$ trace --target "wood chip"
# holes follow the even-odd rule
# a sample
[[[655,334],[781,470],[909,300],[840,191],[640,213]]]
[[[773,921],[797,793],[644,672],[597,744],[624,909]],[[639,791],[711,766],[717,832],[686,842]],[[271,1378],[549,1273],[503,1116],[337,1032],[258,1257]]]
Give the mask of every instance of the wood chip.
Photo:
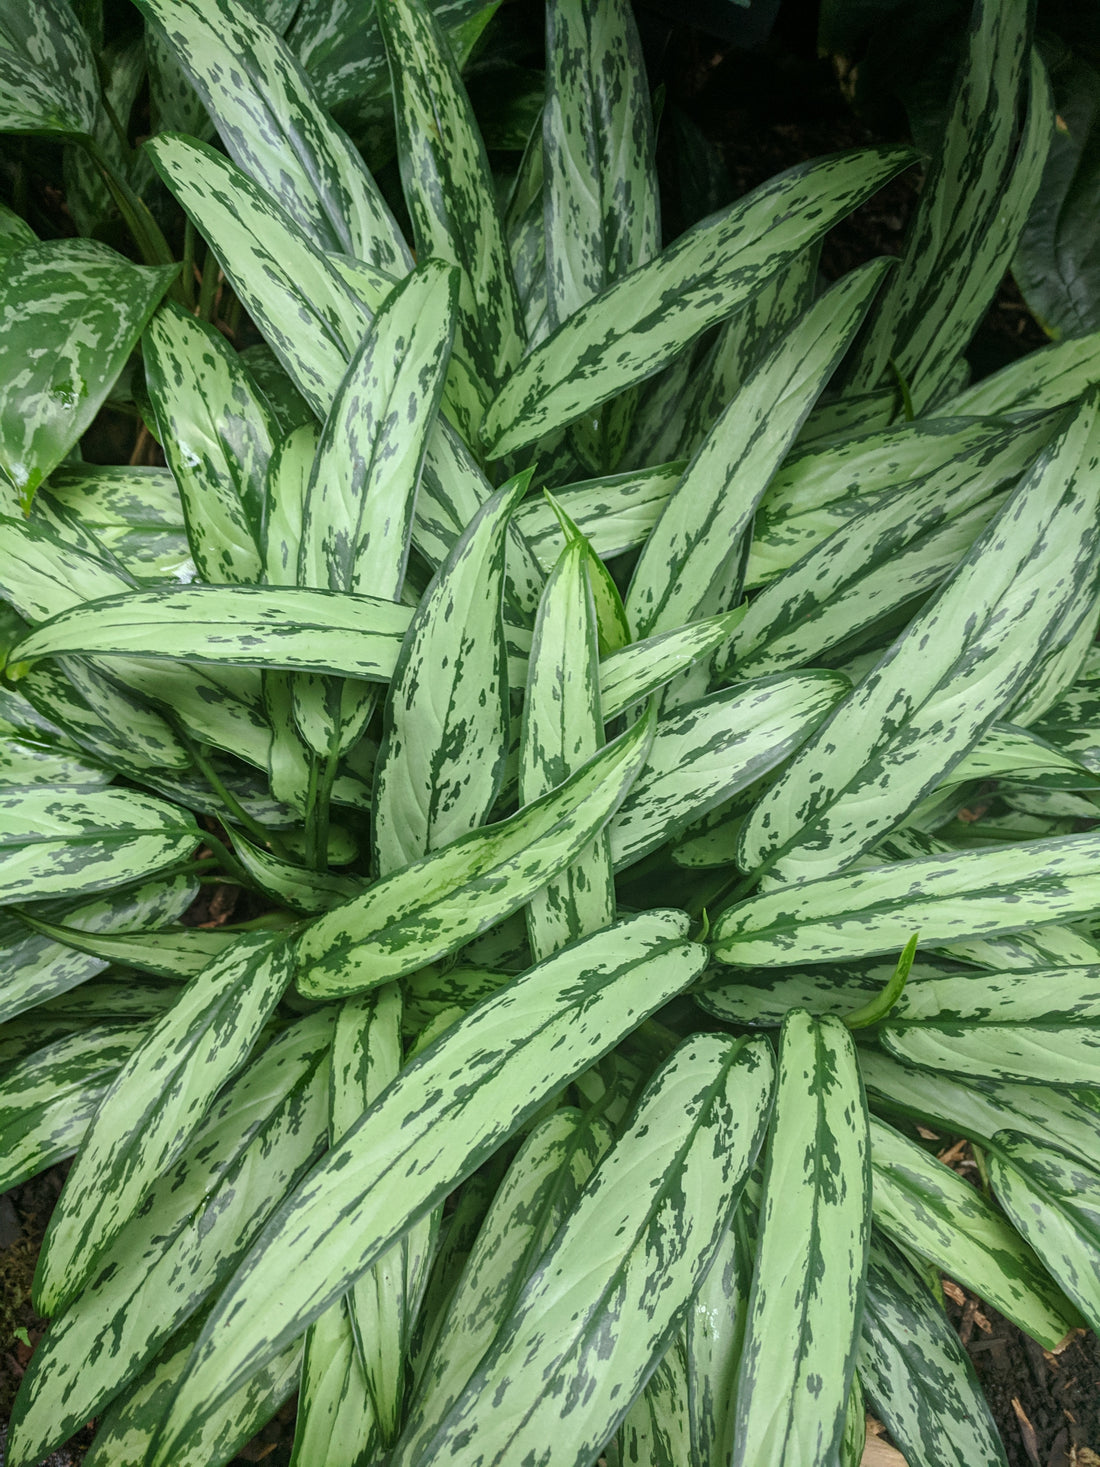
[[[1029,1459],[1037,1467],[1041,1467],[1037,1435],[1031,1422],[1018,1399],[1013,1397],[1011,1403],[1019,1425],[1021,1439]]]

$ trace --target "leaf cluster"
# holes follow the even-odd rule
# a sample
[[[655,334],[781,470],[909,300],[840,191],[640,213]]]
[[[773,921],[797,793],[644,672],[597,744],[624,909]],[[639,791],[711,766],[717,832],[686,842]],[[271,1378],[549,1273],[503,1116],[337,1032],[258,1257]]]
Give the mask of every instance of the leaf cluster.
[[[663,243],[651,99],[627,0],[547,0],[546,67],[490,104],[476,74],[497,33],[492,0],[385,0],[363,26],[351,3],[142,0],[140,45],[101,48],[94,8],[37,0],[32,26],[15,2],[0,4],[0,125],[63,147],[76,238],[40,240],[16,209],[0,216],[0,626],[6,680],[0,692],[0,1126],[5,1187],[76,1153],[39,1261],[34,1300],[52,1322],[22,1382],[7,1447],[10,1467],[34,1463],[96,1416],[92,1467],[217,1467],[297,1390],[296,1467],[513,1463],[856,1467],[870,1405],[916,1467],[996,1467],[1005,1452],[937,1291],[941,1271],[982,1295],[1047,1348],[1100,1315],[1100,654],[1100,342],[1088,336],[1046,348],[972,385],[964,351],[1018,246],[1048,158],[1054,108],[1024,0],[978,0],[947,118],[902,255],[823,282],[817,252],[827,230],[916,159],[909,148],[862,149],[801,164]],[[163,465],[85,463],[79,441],[105,403],[137,416]],[[181,920],[211,881],[244,892],[253,918],[197,928]],[[944,1136],[972,1142],[980,1188],[936,1159]],[[128,124],[147,81],[154,135],[134,153]]]

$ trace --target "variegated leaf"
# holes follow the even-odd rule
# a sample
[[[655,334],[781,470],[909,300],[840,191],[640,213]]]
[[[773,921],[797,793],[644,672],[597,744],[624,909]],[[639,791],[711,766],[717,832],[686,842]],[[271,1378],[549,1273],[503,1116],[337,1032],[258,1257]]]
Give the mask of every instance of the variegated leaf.
[[[726,611],[739,595],[738,562],[755,507],[804,418],[851,341],[888,266],[874,260],[840,280],[798,320],[761,363],[719,417],[694,456],[642,548],[627,594],[627,614],[638,635],[649,635],[688,623],[704,609]]]
[[[345,1300],[338,1300],[310,1327],[302,1360],[291,1467],[311,1467],[322,1462],[327,1467],[353,1467],[376,1456],[380,1446],[377,1426],[367,1389],[367,1383]]]
[[[191,552],[200,578],[211,583],[256,583],[263,577],[260,543],[265,515],[266,476],[277,433],[275,421],[241,361],[219,332],[170,303],[153,318],[142,342],[147,386],[157,420],[159,437],[180,493]]]
[[[705,949],[683,940],[687,919],[678,913],[652,912],[618,923],[536,967],[451,1027],[406,1068],[338,1147],[332,1150],[265,1235],[215,1309],[168,1420],[153,1467],[171,1463],[199,1421],[302,1330],[383,1254],[410,1224],[429,1211],[515,1131],[536,1108],[698,975],[706,959]],[[272,1268],[281,1285],[272,1295]],[[387,1183],[401,1175],[399,1193]]]
[[[996,518],[979,537],[943,591],[911,623],[864,680],[813,737],[753,811],[742,832],[739,863],[746,871],[772,865],[784,880],[828,874],[859,856],[932,790],[1024,688],[1057,632],[1060,618],[1095,590],[1100,567],[1100,485],[1089,467],[1100,443],[1096,398],[1086,400]]]
[[[385,731],[377,765],[373,838],[377,868],[384,877],[483,823],[496,797],[502,776],[508,725],[508,681],[501,609],[508,521],[529,480],[524,474],[486,501],[457,543],[414,613],[394,672],[385,707]]]
[[[836,673],[785,674],[728,688],[659,717],[645,766],[610,825],[611,856],[616,869],[628,866],[681,832],[687,824],[749,785],[784,759],[805,740],[847,689]]]
[[[1004,1450],[969,1357],[928,1288],[888,1242],[872,1233],[858,1361],[859,1375],[870,1403],[910,1462],[933,1462],[943,1467],[1007,1467]]]
[[[547,84],[542,122],[548,322],[552,330],[613,281],[648,262],[659,250],[659,213],[650,94],[633,14],[625,0],[553,0],[546,10]]]
[[[922,1256],[987,1301],[1048,1349],[1053,1349],[1075,1322],[1073,1311],[1040,1266],[1040,1262],[1007,1221],[978,1190],[915,1143],[872,1116],[871,1123],[874,1222],[908,1252]]]
[[[402,1436],[403,1457],[414,1462],[423,1446],[434,1438],[513,1308],[516,1300],[612,1139],[608,1125],[594,1112],[585,1118],[570,1109],[560,1109],[535,1128],[507,1172],[480,1229],[422,1370]]]
[[[27,509],[40,483],[57,467],[90,425],[116,381],[149,318],[176,273],[176,266],[149,268],[136,265],[95,240],[67,239],[26,246],[7,262],[0,290],[0,467]]]
[[[457,271],[429,259],[388,294],[351,362],[329,413],[311,472],[302,514],[299,584],[398,600],[404,577],[416,495],[427,438],[440,398],[454,325]]]
[[[685,1043],[660,1070],[639,1105],[630,1127],[597,1168],[462,1394],[432,1439],[417,1441],[417,1457],[404,1450],[397,1463],[461,1461],[472,1446],[481,1461],[525,1460],[547,1462],[549,1444],[568,1431],[568,1463],[590,1463],[656,1366],[685,1319],[695,1290],[713,1259],[763,1135],[774,1068],[766,1045],[701,1035]],[[477,1409],[486,1398],[497,1403],[493,1413]],[[580,1295],[571,1285],[579,1275],[587,1281]]]
[[[160,28],[214,120],[230,157],[299,223],[319,249],[342,251],[401,275],[411,264],[408,249],[378,188],[349,139],[324,110],[308,78],[286,43],[252,10],[221,0],[211,6],[195,0],[141,0],[140,8]]]
[[[976,1079],[958,1080],[942,1072],[934,1074],[919,1070],[875,1050],[863,1050],[860,1058],[867,1088],[877,1106],[893,1113],[908,1115],[927,1124],[966,1135],[986,1148],[1000,1129],[1018,1131],[1040,1143],[1070,1151],[1092,1165],[1100,1168],[1100,1135],[1097,1118],[1100,1113],[1100,1094],[1093,1088],[1055,1089],[1051,1087]]]
[[[666,365],[694,336],[726,317],[812,241],[913,160],[907,149],[857,151],[797,167],[762,186],[722,213],[695,226],[651,262],[602,291],[529,354],[511,376],[487,414],[483,431],[488,449],[497,457],[533,442]]]
[[[647,717],[580,767],[568,780],[504,821],[472,831],[380,879],[363,896],[316,920],[302,936],[299,989],[310,997],[343,996],[407,974],[455,950],[519,908],[577,858],[615,812],[643,766],[652,737],[653,719]]]
[[[448,378],[448,398],[469,439],[476,435],[486,404],[519,359],[524,335],[485,148],[448,43],[423,0],[393,0],[376,12],[384,34],[396,99],[396,120],[402,180],[420,258],[435,257],[460,267],[457,329]]]
[[[6,8],[0,23],[0,128],[8,131],[68,135],[93,134],[102,109],[98,74],[86,32],[72,9],[62,0],[45,0],[32,11],[16,6]]]
[[[626,1467],[678,1467],[689,1460],[690,1434],[688,1399],[689,1388],[685,1366],[678,1341],[674,1341],[627,1413],[620,1428],[621,1450],[619,1460]]]
[[[825,1463],[839,1448],[854,1367],[870,1230],[871,1183],[866,1109],[854,1046],[848,1032],[834,1019],[815,1020],[797,1009],[786,1018],[780,1041],[777,1082],[751,1297],[737,1380],[733,1467],[779,1467],[790,1460]]]
[[[331,1015],[320,1014],[302,1020],[274,1041],[217,1104],[183,1156],[155,1185],[145,1207],[121,1232],[104,1257],[90,1285],[50,1329],[25,1377],[12,1418],[9,1452],[13,1461],[35,1462],[74,1433],[143,1369],[169,1337],[221,1286],[256,1233],[318,1153],[326,1138]],[[96,1347],[108,1335],[113,1343],[109,1352]],[[180,1453],[172,1461],[194,1461]]]
[[[1100,847],[1100,835],[1080,834],[1014,846],[949,853],[781,887],[728,909],[714,927],[715,955],[721,962],[752,966],[783,962],[838,961],[900,950],[916,928],[924,944],[936,944],[1027,928],[1030,924],[1073,920],[1095,910],[1095,864]]]
[[[609,721],[662,687],[678,674],[698,664],[707,662],[712,652],[722,645],[739,624],[745,613],[744,606],[733,611],[695,620],[681,628],[629,643],[601,660],[599,670],[601,703],[604,719]]]
[[[1100,1170],[1049,1145],[1040,1145],[1028,1137],[1007,1131],[996,1133],[989,1157],[990,1179],[996,1198],[1018,1229],[1094,1331],[1100,1326]]]
[[[1039,183],[1050,139],[1053,107],[1045,70],[1033,52],[1029,86],[1030,18],[1025,0],[981,0],[975,7],[965,60],[939,152],[924,186],[900,270],[888,285],[849,376],[850,391],[859,392],[879,387],[891,363],[908,383],[915,411],[921,411],[941,390],[994,295],[1013,254]],[[1027,97],[1027,116],[1019,137],[1016,113]]]
[[[554,502],[564,509],[602,559],[608,559],[642,545],[686,467],[683,462],[673,462],[565,486],[554,491]],[[560,523],[551,503],[536,498],[523,502],[514,517],[542,568],[549,571],[556,559],[561,545]]]
[[[0,902],[89,893],[140,879],[190,857],[201,835],[191,816],[177,807],[127,789],[64,791],[34,788],[0,795]]]
[[[243,933],[225,955],[203,969],[121,1069],[108,1092],[51,1217],[35,1277],[35,1297],[42,1314],[53,1315],[71,1301],[94,1272],[102,1255],[137,1211],[155,1182],[184,1151],[220,1090],[245,1061],[270,1013],[293,977],[294,944],[266,933]]]
[[[1029,466],[1058,430],[1060,418],[1055,414],[1035,414],[1020,422],[1002,419],[921,418],[877,431],[825,442],[790,454],[771,481],[756,514],[746,573],[747,586],[766,584],[800,560],[824,539],[875,507],[880,496],[906,487],[921,498],[930,479],[936,480],[945,496],[955,496],[977,470],[991,490],[1000,484],[1008,485]]]
[[[684,1345],[687,1376],[691,1467],[703,1467],[712,1462],[728,1462],[731,1458],[734,1436],[737,1375],[747,1322],[755,1242],[747,1199],[743,1199],[729,1224],[711,1266],[696,1293],[685,1324]]]
[[[369,325],[370,312],[286,211],[239,169],[213,149],[194,140],[161,133],[146,147],[164,183],[211,245],[231,285],[309,405],[320,418],[326,415],[349,359]]]
[[[197,1332],[196,1321],[181,1330],[121,1397],[116,1398],[100,1417],[94,1442],[84,1460],[87,1467],[143,1467],[165,1410],[189,1356]],[[302,1366],[302,1345],[296,1340],[208,1419],[188,1454],[178,1457],[173,1467],[211,1467],[215,1463],[228,1463],[253,1438],[297,1388]]]
[[[519,791],[521,804],[527,804],[561,783],[600,748],[604,742],[603,719],[600,708],[596,619],[587,568],[588,550],[582,539],[570,541],[547,581],[536,621],[529,664],[520,749]],[[528,935],[536,961],[615,919],[615,898],[608,836],[605,828],[573,866],[533,896],[527,908]]]
[[[7,1191],[77,1151],[102,1099],[116,1074],[148,1032],[144,1024],[96,1023],[40,1044],[23,1058],[5,1057],[4,1078],[0,1087],[0,1184]]]
[[[79,604],[47,621],[16,647],[9,665],[9,675],[21,677],[22,668],[42,658],[75,654],[126,660],[127,672],[131,658],[239,667],[284,668],[384,681],[391,677],[410,621],[409,609],[387,600],[299,587],[195,585],[135,591]],[[171,700],[167,686],[162,682],[164,700]]]
[[[178,490],[171,472],[164,468],[89,465],[61,466],[50,476],[48,487],[41,489],[36,501],[60,505],[92,532],[97,542],[132,576],[187,581],[195,577]]]

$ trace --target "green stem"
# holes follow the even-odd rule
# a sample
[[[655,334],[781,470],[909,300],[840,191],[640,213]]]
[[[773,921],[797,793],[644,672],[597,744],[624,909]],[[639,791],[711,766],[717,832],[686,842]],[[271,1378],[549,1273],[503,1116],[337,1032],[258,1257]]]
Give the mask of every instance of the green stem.
[[[203,840],[212,850],[228,875],[232,877],[232,883],[255,892],[257,888],[247,872],[227,845],[211,833],[203,831]]]
[[[146,264],[154,266],[177,265],[176,260],[163,234],[148,208],[123,177],[117,172],[109,159],[94,138],[83,134],[79,140],[99,170]],[[183,288],[178,275],[171,288],[171,293],[181,304],[185,304]]]
[[[269,848],[282,860],[290,860],[289,856],[278,836],[250,815],[238,799],[225,785],[203,748],[180,727],[180,732],[198,769],[234,820],[256,838],[262,847]],[[245,870],[233,857],[234,870]]]
[[[307,793],[306,830],[306,859],[308,867],[317,871],[326,871],[328,866],[327,857],[331,795],[339,760],[339,727],[337,725],[328,755],[320,756],[311,750],[310,780]]]
[[[213,320],[214,305],[218,287],[219,262],[212,249],[208,248],[203,268],[198,301],[197,314],[201,320],[209,322]]]

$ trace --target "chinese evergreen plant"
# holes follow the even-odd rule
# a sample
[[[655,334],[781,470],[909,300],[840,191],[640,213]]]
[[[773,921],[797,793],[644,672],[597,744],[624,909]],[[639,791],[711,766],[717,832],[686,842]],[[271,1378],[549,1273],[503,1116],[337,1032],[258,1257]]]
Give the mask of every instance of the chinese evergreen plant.
[[[2,727],[0,1125],[6,1187],[76,1152],[37,1267],[35,1304],[51,1321],[16,1399],[6,1462],[28,1467],[96,1417],[91,1467],[217,1467],[297,1390],[296,1467],[519,1463],[854,1467],[870,1405],[915,1467],[1003,1465],[1003,1448],[938,1292],[945,1271],[1051,1349],[1079,1323],[1100,1324],[1100,652],[1100,340],[1069,339],[969,386],[964,351],[1011,258],[1043,170],[1054,117],[1023,0],[978,0],[955,98],[900,261],[874,260],[825,285],[816,261],[822,235],[916,158],[907,148],[862,149],[797,166],[662,246],[651,101],[627,0],[547,0],[546,68],[530,138],[531,91],[493,113],[494,169],[461,76],[475,46],[493,47],[493,0],[379,0],[373,11],[329,0],[138,0],[145,36],[106,46],[96,5],[0,5],[1,124],[64,145],[66,200],[81,237],[39,240],[17,209],[3,211],[0,354]],[[168,466],[91,465],[77,444],[105,402],[143,417]],[[179,919],[212,880],[251,892],[251,920],[193,927]],[[935,1158],[946,1135],[974,1143],[980,1189]],[[147,78],[155,133],[135,154],[130,121]],[[397,156],[404,225],[375,180]],[[235,349],[243,316],[263,341]]]

